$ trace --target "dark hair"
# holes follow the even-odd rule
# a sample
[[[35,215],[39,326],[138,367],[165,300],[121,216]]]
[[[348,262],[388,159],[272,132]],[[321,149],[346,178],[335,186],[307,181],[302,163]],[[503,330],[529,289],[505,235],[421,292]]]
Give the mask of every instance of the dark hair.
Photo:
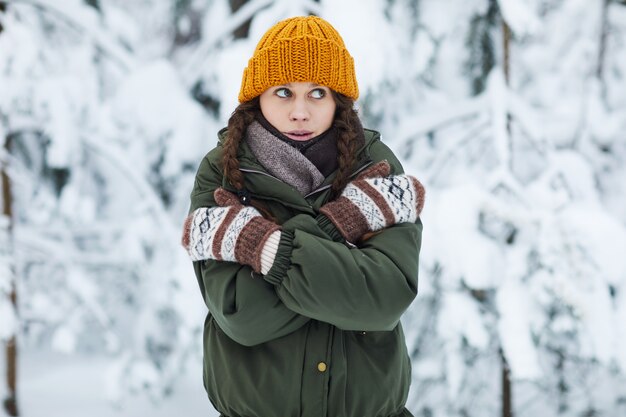
[[[349,181],[349,177],[356,161],[356,156],[358,137],[361,133],[362,127],[357,113],[354,107],[354,101],[350,98],[342,94],[333,91],[332,94],[336,104],[336,108],[334,120],[334,126],[338,132],[338,138],[337,142],[338,152],[338,173],[332,184],[333,197],[338,196]]]
[[[357,139],[362,128],[352,99],[339,93],[332,91],[332,95],[336,105],[333,124],[338,132],[337,142],[338,154],[338,172],[331,187],[333,198],[339,195],[349,181],[349,177],[356,160]],[[244,190],[244,175],[240,169],[237,157],[238,150],[247,128],[254,120],[260,109],[260,100],[258,96],[251,100],[238,105],[229,119],[228,124],[227,136],[224,145],[224,150],[222,160],[225,178],[236,190]],[[267,217],[271,217],[267,209],[257,202],[252,200],[251,204]]]

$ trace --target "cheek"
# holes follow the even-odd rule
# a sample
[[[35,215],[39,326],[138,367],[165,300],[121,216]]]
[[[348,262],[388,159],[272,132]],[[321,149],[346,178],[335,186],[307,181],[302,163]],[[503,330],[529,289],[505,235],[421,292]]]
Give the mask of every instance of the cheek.
[[[325,108],[322,115],[321,122],[326,130],[328,128],[333,124],[336,107],[337,106],[333,103],[332,105]]]
[[[267,120],[274,126],[278,128],[277,124],[279,124],[281,120],[281,110],[279,106],[278,106],[270,100],[261,100],[260,105],[262,113],[266,120]]]

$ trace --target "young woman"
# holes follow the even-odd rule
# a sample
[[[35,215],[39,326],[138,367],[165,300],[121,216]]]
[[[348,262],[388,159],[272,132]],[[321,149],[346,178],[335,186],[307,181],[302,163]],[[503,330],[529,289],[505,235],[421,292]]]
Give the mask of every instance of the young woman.
[[[200,163],[191,197],[190,215],[185,222],[182,240],[194,263],[201,292],[209,311],[204,326],[204,385],[215,408],[226,417],[369,417],[412,416],[405,407],[412,371],[399,319],[417,294],[418,259],[422,226],[418,217],[424,202],[424,189],[416,179],[403,173],[401,165],[375,131],[363,129],[352,104],[359,97],[353,61],[337,31],[321,17],[294,17],[277,23],[262,37],[244,72],[238,105],[219,137],[219,143]]]

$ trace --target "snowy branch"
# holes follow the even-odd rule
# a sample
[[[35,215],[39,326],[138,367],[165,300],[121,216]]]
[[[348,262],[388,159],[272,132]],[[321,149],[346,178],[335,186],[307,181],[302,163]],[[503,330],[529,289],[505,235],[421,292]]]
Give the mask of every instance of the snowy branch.
[[[181,68],[181,76],[186,86],[190,90],[200,77],[204,67],[203,63],[210,54],[212,50],[226,38],[236,29],[252,17],[262,9],[268,7],[274,0],[255,0],[247,3],[242,7],[225,22],[213,36],[207,36],[191,55],[187,63]]]
[[[126,258],[122,256],[112,256],[106,253],[90,253],[72,249],[71,245],[58,243],[70,241],[70,231],[66,231],[66,236],[60,239],[47,238],[47,229],[40,226],[36,227],[26,227],[21,225],[15,234],[15,252],[17,257],[30,260],[54,260],[58,263],[64,265],[79,265],[93,267],[111,267],[120,268],[126,266],[132,268],[138,265],[139,260],[135,261],[130,261]]]
[[[98,138],[88,138],[83,138],[87,149],[98,155],[118,169],[138,192],[142,200],[152,211],[155,218],[155,223],[160,229],[165,236],[163,241],[172,242],[179,242],[179,229],[175,228],[161,200],[156,194],[151,186],[145,179],[138,175],[131,162],[122,153],[110,146],[104,146],[105,141],[99,141]]]
[[[487,86],[487,92],[489,99],[489,109],[491,116],[491,126],[495,149],[499,160],[502,165],[506,165],[510,170],[511,166],[511,141],[507,126],[507,118],[509,117],[507,97],[506,91],[508,90],[502,69],[496,66],[489,74]]]
[[[412,118],[403,120],[397,130],[403,134],[398,140],[402,143],[414,137],[420,136],[434,131],[461,120],[474,117],[485,111],[487,97],[483,94],[460,102],[445,106],[445,108],[439,108],[416,116]]]
[[[506,99],[510,116],[518,122],[530,140],[537,142],[540,142],[543,137],[540,127],[539,118],[536,110],[531,106],[517,94],[509,89],[505,92],[507,93]]]
[[[476,139],[480,134],[488,128],[489,120],[487,116],[483,115],[477,120],[471,128],[465,133],[457,139],[447,142],[444,148],[438,153],[438,157],[431,165],[430,170],[430,174],[428,183],[432,184],[436,184],[441,173],[443,173],[447,163],[457,154],[462,151],[471,141]]]
[[[624,42],[625,9],[614,0],[551,2],[548,8],[527,0],[476,0],[452,7],[430,2],[375,0],[371,2],[320,2],[312,0],[249,0],[234,13],[225,0],[191,7],[188,1],[0,0],[0,5],[10,5],[0,19],[6,30],[0,38],[0,101],[0,141],[11,136],[11,149],[0,148],[0,164],[10,178],[16,214],[11,245],[0,243],[0,291],[8,266],[14,266],[20,277],[23,329],[36,322],[25,342],[40,341],[70,351],[100,346],[104,336],[123,359],[108,379],[116,400],[145,391],[156,401],[177,389],[177,380],[193,355],[199,361],[205,310],[190,263],[181,247],[177,216],[185,216],[193,166],[215,141],[213,134],[221,122],[189,97],[189,90],[206,77],[216,110],[224,117],[243,69],[229,68],[243,57],[234,50],[252,47],[261,25],[309,12],[342,22],[359,77],[372,112],[365,114],[380,128],[391,149],[405,149],[403,164],[408,171],[418,171],[432,191],[424,215],[424,251],[420,258],[420,294],[403,319],[414,372],[408,407],[427,415],[496,414],[502,403],[500,348],[511,369],[515,415],[621,415],[625,390],[620,386],[626,365],[626,315],[624,290],[626,234],[625,140],[626,116]],[[180,31],[199,30],[174,54],[177,62],[167,61],[171,38],[151,35],[175,23]],[[501,23],[511,27],[509,80],[504,81]],[[233,32],[252,21],[250,38],[235,41]],[[0,310],[0,336],[11,314]],[[138,52],[126,48],[123,39],[142,46]],[[203,27],[195,26],[201,19],[196,10],[207,10]],[[94,49],[105,57],[92,60]],[[472,42],[464,35],[476,29]],[[478,77],[481,89],[470,88]],[[403,80],[402,89],[388,88]]]
[[[499,7],[504,19],[515,34],[522,35],[535,32],[541,27],[539,20],[530,9],[528,2],[521,0],[498,0]]]
[[[84,7],[82,3],[78,3],[73,7],[63,6],[51,0],[0,0],[0,3],[31,5],[51,14],[59,18],[67,24],[92,39],[99,49],[106,53],[124,69],[129,71],[136,67],[137,63],[133,56],[129,53],[105,31],[99,28],[96,20],[91,12],[93,11]]]

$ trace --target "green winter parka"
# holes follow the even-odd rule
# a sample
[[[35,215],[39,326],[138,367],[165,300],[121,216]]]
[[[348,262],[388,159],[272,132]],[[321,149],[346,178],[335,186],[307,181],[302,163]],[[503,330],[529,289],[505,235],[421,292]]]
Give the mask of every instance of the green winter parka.
[[[411,369],[400,318],[417,294],[418,259],[421,242],[422,222],[397,224],[382,231],[355,247],[345,242],[335,227],[318,209],[329,200],[330,186],[336,173],[331,174],[317,190],[304,197],[289,185],[267,173],[243,140],[238,155],[245,180],[245,187],[253,198],[263,202],[282,226],[282,235],[274,264],[266,276],[253,273],[250,267],[230,262],[208,260],[194,262],[194,268],[203,298],[209,311],[204,324],[204,384],[211,402],[222,415],[229,417],[401,417],[412,416],[405,407],[411,378]],[[221,160],[226,129],[219,132],[219,144],[202,159],[191,195],[190,213],[198,208],[215,206],[213,192],[219,187],[235,191],[224,178]],[[386,159],[392,167],[392,174],[403,173],[400,163],[375,131],[365,129],[365,144],[358,152],[358,163],[353,176],[373,163]]]

